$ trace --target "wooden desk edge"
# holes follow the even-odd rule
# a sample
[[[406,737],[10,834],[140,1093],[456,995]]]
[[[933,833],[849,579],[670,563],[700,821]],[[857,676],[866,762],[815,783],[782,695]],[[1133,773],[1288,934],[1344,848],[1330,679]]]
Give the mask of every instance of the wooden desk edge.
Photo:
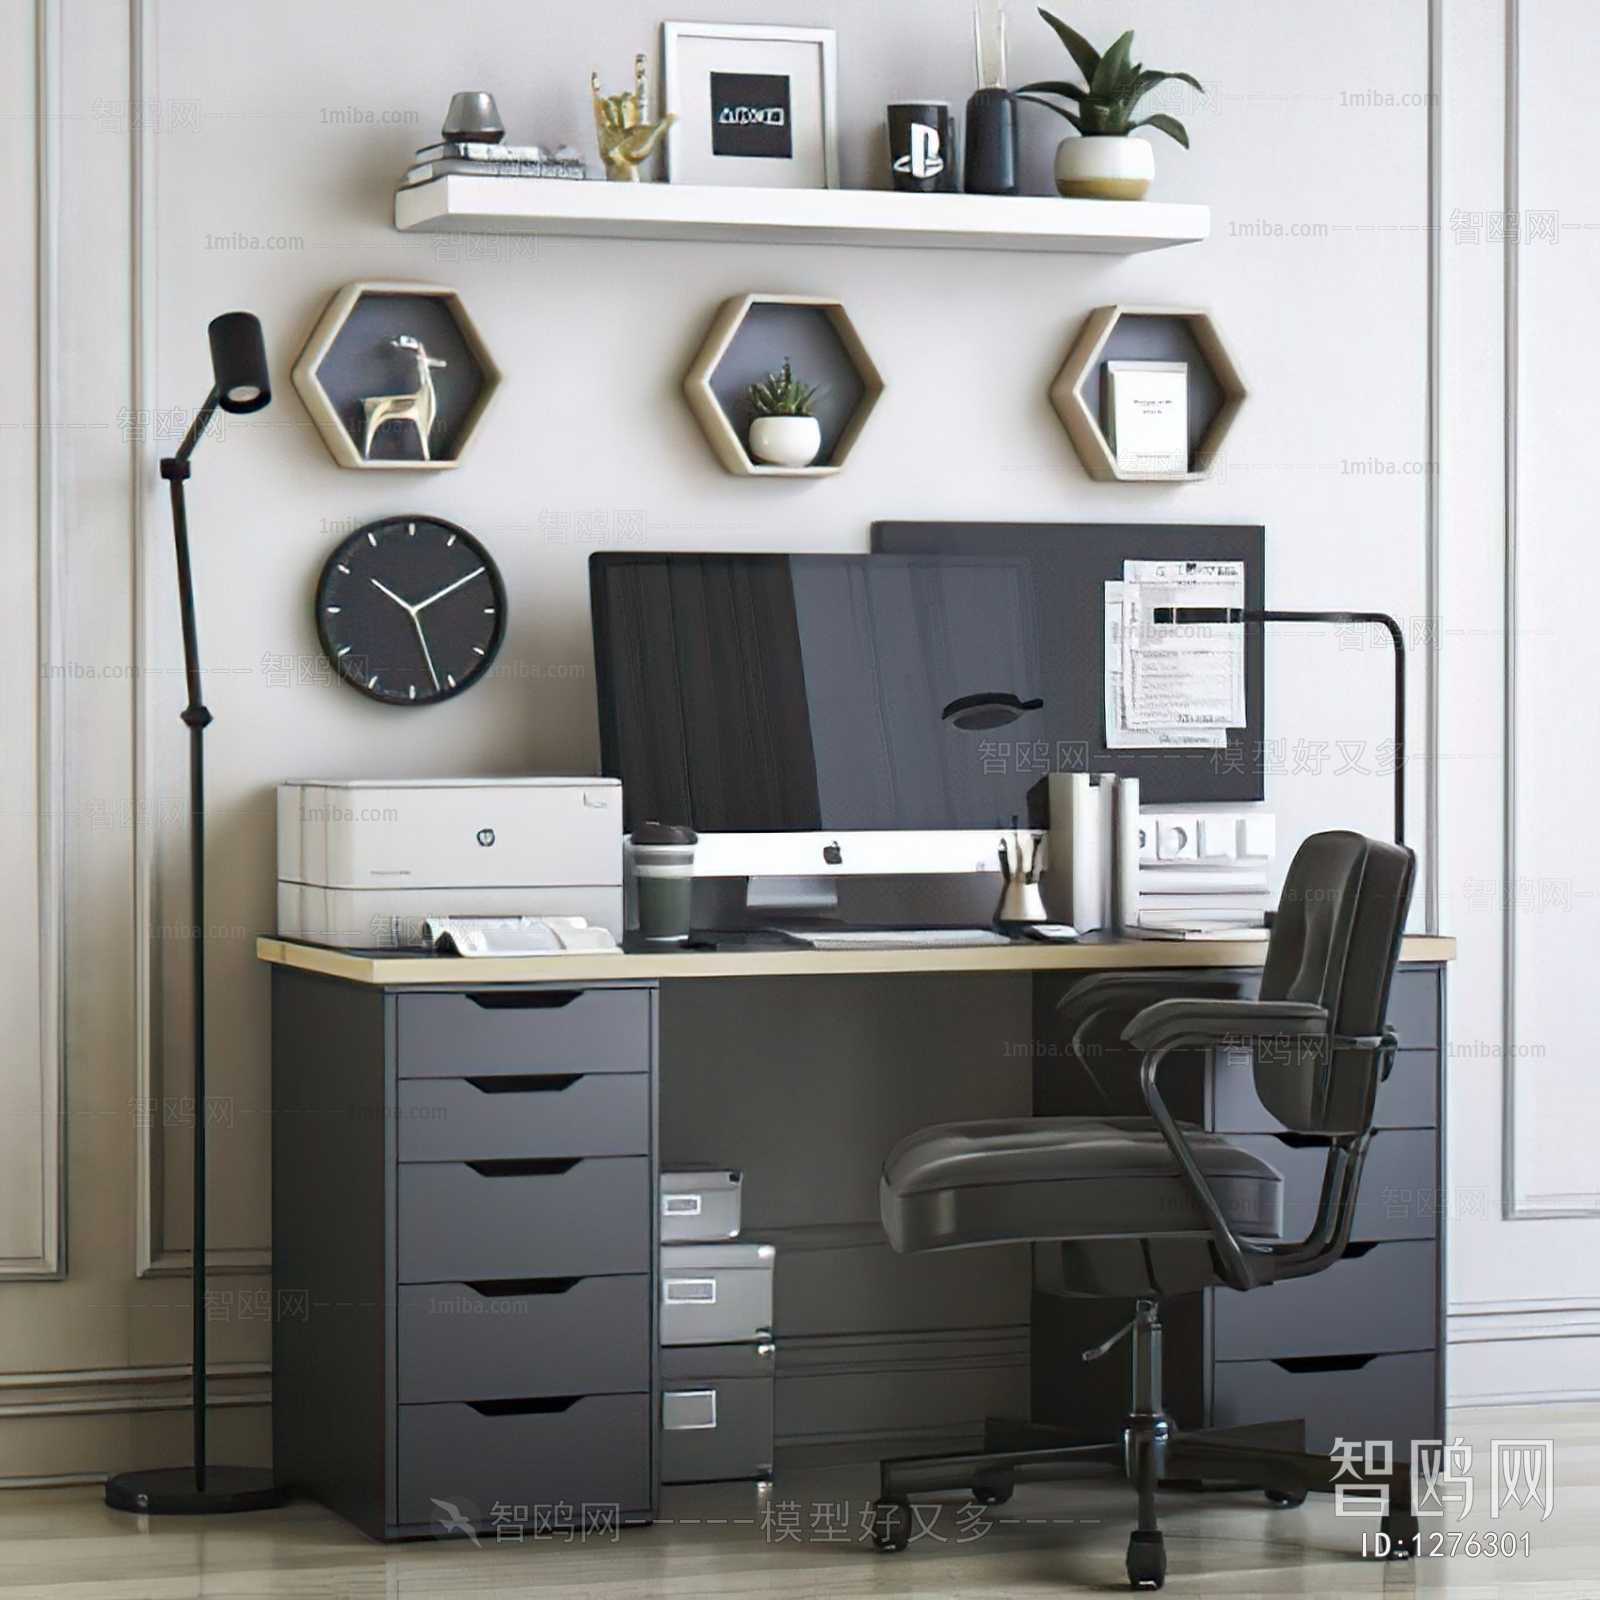
[[[1063,970],[1209,968],[1261,966],[1266,952],[1265,942],[1147,941],[834,951],[784,950],[454,959],[357,953],[263,935],[257,939],[257,958],[271,964],[359,983],[389,987],[546,982],[575,984],[693,978],[903,974]],[[1404,939],[1400,960],[1412,963],[1450,962],[1457,955],[1454,937],[1412,934]]]

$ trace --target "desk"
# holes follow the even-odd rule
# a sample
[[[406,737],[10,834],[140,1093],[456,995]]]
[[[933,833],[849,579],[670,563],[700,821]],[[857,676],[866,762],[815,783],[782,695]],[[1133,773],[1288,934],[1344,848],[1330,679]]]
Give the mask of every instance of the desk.
[[[778,950],[478,960],[340,951],[262,938],[257,953],[273,966],[275,1447],[278,1471],[379,1538],[429,1533],[435,1498],[478,1501],[471,1513],[487,1527],[492,1504],[611,1507],[625,1523],[654,1516],[659,1468],[655,1188],[661,1166],[720,1164],[745,1172],[745,1238],[776,1244],[777,1448],[793,1464],[975,1444],[985,1415],[1021,1415],[1096,1431],[1103,1397],[1124,1392],[1111,1360],[1083,1369],[1084,1310],[1033,1294],[1027,1247],[896,1257],[877,1226],[877,1171],[889,1147],[913,1129],[940,1121],[1078,1110],[1062,1061],[1054,1001],[1079,976],[1099,971],[1236,975],[1247,988],[1266,951],[1262,943],[1121,942],[907,950]],[[1372,1226],[1324,1300],[1291,1305],[1300,1285],[1279,1285],[1239,1312],[1218,1291],[1170,1322],[1167,1359],[1180,1420],[1248,1421],[1425,1390],[1406,1425],[1436,1434],[1441,1413],[1440,1220],[1418,1212],[1438,1194],[1443,976],[1453,940],[1407,938],[1391,1014],[1403,1037],[1406,1092],[1379,1138],[1395,1158],[1362,1185]],[[1200,1115],[1231,1135],[1281,1144],[1252,1114],[1234,1062],[1207,1067]],[[1271,1157],[1293,1184],[1304,1153],[1288,1143]]]

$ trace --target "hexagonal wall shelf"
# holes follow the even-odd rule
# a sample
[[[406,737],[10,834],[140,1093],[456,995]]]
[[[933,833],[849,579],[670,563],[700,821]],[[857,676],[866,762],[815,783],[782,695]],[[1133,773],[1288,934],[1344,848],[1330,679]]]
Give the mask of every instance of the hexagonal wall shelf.
[[[1050,399],[1087,473],[1099,481],[1199,481],[1211,475],[1224,440],[1248,392],[1208,313],[1199,310],[1111,306],[1098,308],[1089,315],[1050,389]],[[1170,474],[1131,474],[1120,471],[1101,421],[1102,368],[1108,359],[1183,361],[1188,367],[1189,471]]]
[[[456,466],[500,383],[501,375],[454,289],[444,286],[397,282],[357,282],[338,290],[326,307],[292,370],[293,382],[336,464],[352,469],[434,471]]]
[[[821,476],[839,472],[883,389],[882,379],[840,302],[824,298],[750,293],[723,303],[683,383],[687,401],[719,461],[732,473],[751,476]],[[750,416],[743,400],[750,385],[782,367],[787,357],[798,380],[819,386],[814,407],[822,432],[822,446],[813,464],[799,468],[771,465],[754,459],[748,449]]]

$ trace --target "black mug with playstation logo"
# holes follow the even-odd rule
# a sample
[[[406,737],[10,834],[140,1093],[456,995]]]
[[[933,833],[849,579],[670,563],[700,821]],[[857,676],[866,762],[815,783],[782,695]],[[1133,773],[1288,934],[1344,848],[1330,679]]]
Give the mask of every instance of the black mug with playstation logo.
[[[890,105],[887,111],[891,166],[894,188],[911,192],[954,192],[958,189],[951,111],[947,102],[916,102]]]

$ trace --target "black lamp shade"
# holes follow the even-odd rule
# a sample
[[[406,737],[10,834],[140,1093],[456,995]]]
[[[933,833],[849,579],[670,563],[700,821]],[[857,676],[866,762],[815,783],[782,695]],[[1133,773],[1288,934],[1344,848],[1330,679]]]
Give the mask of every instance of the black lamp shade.
[[[270,379],[261,324],[256,316],[247,312],[232,312],[217,317],[208,326],[218,404],[223,411],[237,414],[250,413],[266,407],[271,401]]]

